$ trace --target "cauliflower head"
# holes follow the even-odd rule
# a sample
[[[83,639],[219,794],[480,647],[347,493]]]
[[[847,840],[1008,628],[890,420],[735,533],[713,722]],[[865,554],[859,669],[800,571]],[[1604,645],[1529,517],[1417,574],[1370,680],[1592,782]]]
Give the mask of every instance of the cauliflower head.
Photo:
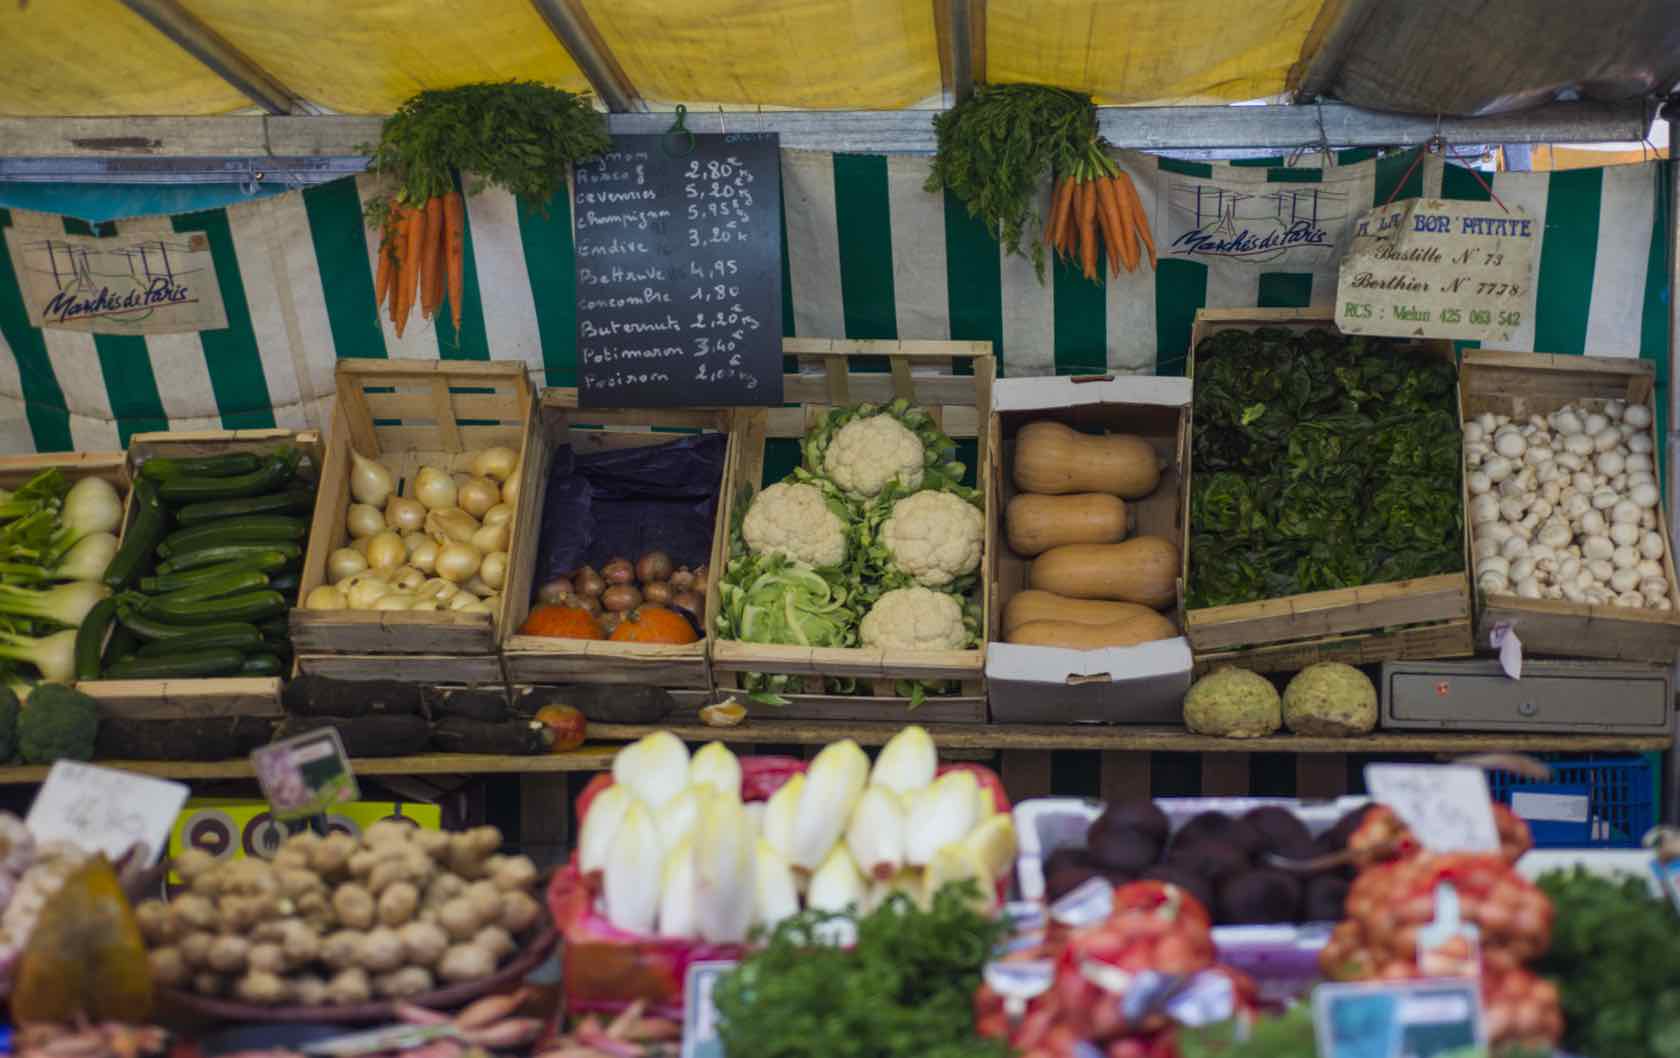
[[[1378,716],[1378,695],[1372,681],[1357,668],[1338,662],[1321,662],[1302,669],[1287,685],[1282,698],[1282,719],[1290,731],[1300,734],[1339,737],[1368,733],[1376,727]]]
[[[833,435],[822,458],[822,472],[848,495],[871,499],[895,481],[908,490],[921,488],[924,475],[924,445],[919,437],[892,415],[883,413],[850,420]]]
[[[822,489],[811,484],[780,482],[763,489],[753,500],[742,523],[742,535],[750,551],[756,554],[779,554],[817,568],[835,567],[844,562],[847,552],[847,525],[831,506]]]
[[[921,491],[897,501],[880,530],[879,539],[896,567],[919,584],[930,587],[944,587],[977,569],[981,558],[983,531],[983,515],[975,506],[949,492]]]
[[[863,618],[860,627],[860,641],[865,646],[918,650],[962,649],[970,639],[960,601],[954,596],[918,586],[890,590],[883,594]]]
[[[1248,670],[1226,665],[1199,679],[1192,685],[1183,702],[1183,712],[1186,725],[1191,731],[1201,734],[1235,738],[1254,738],[1269,735],[1277,731],[1282,723],[1280,697],[1275,687],[1265,677]]]

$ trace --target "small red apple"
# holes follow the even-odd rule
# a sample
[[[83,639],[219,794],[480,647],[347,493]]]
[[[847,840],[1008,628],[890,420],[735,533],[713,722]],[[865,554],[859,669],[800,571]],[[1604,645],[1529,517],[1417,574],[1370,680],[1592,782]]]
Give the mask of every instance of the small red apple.
[[[587,722],[582,713],[574,707],[556,704],[543,706],[536,714],[535,719],[546,726],[554,737],[549,751],[557,752],[575,749],[585,741]]]

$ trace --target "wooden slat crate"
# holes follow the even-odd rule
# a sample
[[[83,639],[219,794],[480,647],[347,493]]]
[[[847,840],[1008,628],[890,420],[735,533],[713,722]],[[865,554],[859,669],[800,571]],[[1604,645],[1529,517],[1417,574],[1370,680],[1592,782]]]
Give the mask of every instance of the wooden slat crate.
[[[800,374],[784,376],[784,399],[796,406],[749,412],[743,418],[735,476],[725,491],[724,525],[734,525],[735,510],[764,486],[765,445],[772,438],[796,440],[833,408],[860,402],[885,403],[902,396],[927,409],[950,438],[977,440],[977,480],[985,499],[986,431],[995,366],[989,342],[869,341],[786,339],[783,352],[800,358]],[[819,720],[915,720],[919,722],[979,722],[987,719],[984,689],[984,646],[958,651],[907,651],[873,648],[818,649],[713,639],[711,650],[713,678],[720,700],[743,690],[742,676],[749,672],[858,678],[869,694],[785,694],[789,704],[775,708],[779,718]],[[929,697],[911,713],[909,699],[896,694],[895,682],[902,679],[951,680],[962,684],[957,695]],[[879,373],[854,370],[857,357],[886,357],[891,370]],[[718,595],[708,592],[706,628],[715,630]],[[981,577],[981,629],[986,627],[989,587]],[[973,375],[957,375],[956,365],[970,363]]]
[[[1242,650],[1196,654],[1194,674],[1199,677],[1223,665],[1237,665],[1258,672],[1294,672],[1316,663],[1331,661],[1357,666],[1399,659],[1437,659],[1468,656],[1472,651],[1472,621],[1466,619],[1405,627],[1363,635],[1328,637],[1304,643],[1288,643]]]
[[[102,680],[80,682],[79,688],[100,701],[104,714],[130,719],[175,719],[232,716],[281,716],[279,677],[223,677],[198,679]],[[141,464],[152,458],[193,458],[239,452],[269,453],[287,444],[300,449],[317,473],[324,451],[319,432],[275,429],[151,432],[132,435],[126,458],[128,475],[138,475]],[[125,505],[125,530],[136,514],[131,495]]]
[[[671,688],[710,689],[707,640],[685,645],[649,644],[557,638],[517,634],[531,607],[545,493],[556,446],[569,443],[578,454],[668,443],[676,438],[669,432],[649,432],[649,428],[696,430],[729,435],[720,490],[728,484],[739,446],[736,424],[749,413],[728,409],[579,409],[576,389],[544,389],[528,455],[537,476],[527,504],[522,504],[505,594],[508,602],[500,646],[509,682],[516,684],[627,683]],[[707,596],[714,594],[727,547],[728,524],[720,497],[709,558]]]
[[[1361,587],[1308,593],[1240,604],[1184,610],[1183,626],[1197,656],[1219,654],[1224,660],[1246,666],[1254,650],[1288,644],[1296,648],[1357,635],[1372,638],[1360,650],[1364,661],[1437,658],[1471,653],[1467,622],[1471,613],[1468,530],[1463,543],[1466,571]],[[1276,327],[1298,332],[1314,329],[1334,329],[1331,309],[1199,309],[1191,332],[1190,371],[1194,375],[1197,347],[1202,339],[1224,331]],[[1183,577],[1187,586],[1192,558],[1190,513],[1193,466],[1185,465]],[[1417,346],[1450,361],[1455,357],[1451,341],[1423,339]],[[1417,626],[1436,626],[1429,635],[1393,634]],[[1430,651],[1425,654],[1410,653],[1418,648]],[[1194,438],[1194,410],[1190,435]],[[1460,483],[1460,504],[1465,501]]]
[[[1672,664],[1680,647],[1680,599],[1672,553],[1666,547],[1662,562],[1669,584],[1670,611],[1658,611],[1545,599],[1525,599],[1514,594],[1480,595],[1476,619],[1476,642],[1479,649],[1489,649],[1491,631],[1499,624],[1513,625],[1526,653]],[[1620,399],[1651,410],[1650,436],[1654,454],[1664,452],[1663,439],[1656,434],[1655,375],[1651,362],[1630,358],[1607,358],[1471,350],[1464,356],[1461,392],[1463,417],[1468,419],[1486,412],[1522,417],[1548,414],[1572,401],[1586,399]],[[1658,530],[1665,542],[1671,541],[1665,508],[1660,499],[1657,511]]]
[[[346,527],[352,448],[365,457],[379,460],[393,472],[399,494],[408,494],[420,466],[433,465],[452,472],[468,470],[473,452],[499,444],[520,452],[520,495],[514,519],[526,508],[535,467],[524,455],[535,400],[522,362],[433,361],[346,359],[337,363],[338,397],[300,587],[300,599],[324,582],[327,556],[350,541]],[[314,611],[294,608],[290,619],[299,672],[354,678],[397,678],[432,682],[418,673],[438,669],[446,659],[462,659],[462,674],[447,682],[493,682],[501,679],[496,649],[496,622],[504,616],[442,611]],[[516,530],[510,545],[510,556],[521,544]]]

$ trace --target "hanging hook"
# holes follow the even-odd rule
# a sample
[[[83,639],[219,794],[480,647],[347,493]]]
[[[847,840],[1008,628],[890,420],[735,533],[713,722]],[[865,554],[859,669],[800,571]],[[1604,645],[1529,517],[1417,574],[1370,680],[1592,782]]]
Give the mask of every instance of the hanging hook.
[[[661,148],[669,157],[682,157],[692,153],[696,145],[696,136],[686,125],[687,107],[679,103],[675,110],[675,121],[662,137]],[[672,137],[683,137],[680,141],[683,145],[682,150],[672,150]]]

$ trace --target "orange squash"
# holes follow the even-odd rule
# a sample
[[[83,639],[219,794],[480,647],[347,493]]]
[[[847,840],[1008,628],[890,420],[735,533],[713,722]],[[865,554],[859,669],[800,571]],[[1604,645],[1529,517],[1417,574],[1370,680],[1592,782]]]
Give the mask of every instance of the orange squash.
[[[599,640],[606,638],[595,616],[585,609],[578,607],[544,604],[533,608],[520,629],[520,634],[559,638],[573,638]]]
[[[677,645],[695,643],[699,638],[688,619],[673,609],[657,604],[645,604],[628,612],[611,635],[612,641]]]
[[[1165,537],[1145,535],[1116,544],[1066,545],[1050,549],[1032,560],[1029,569],[1029,587],[1071,597],[1136,603],[1156,609],[1170,605],[1176,599],[1176,580],[1180,573],[1179,548]]]

